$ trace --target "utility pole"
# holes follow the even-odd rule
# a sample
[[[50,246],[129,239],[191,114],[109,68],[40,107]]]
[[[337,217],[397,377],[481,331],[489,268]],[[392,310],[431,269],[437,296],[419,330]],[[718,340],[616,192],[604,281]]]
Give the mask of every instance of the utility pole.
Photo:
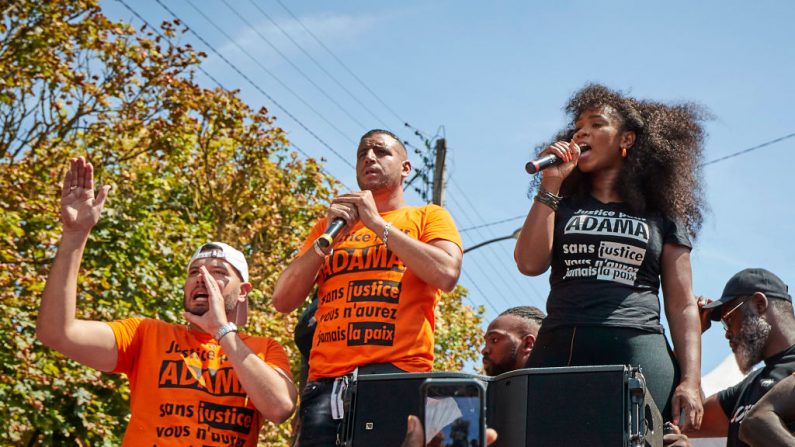
[[[443,207],[445,184],[445,170],[446,148],[446,138],[440,138],[436,140],[435,152],[436,154],[434,166],[434,171],[432,193],[432,203]]]

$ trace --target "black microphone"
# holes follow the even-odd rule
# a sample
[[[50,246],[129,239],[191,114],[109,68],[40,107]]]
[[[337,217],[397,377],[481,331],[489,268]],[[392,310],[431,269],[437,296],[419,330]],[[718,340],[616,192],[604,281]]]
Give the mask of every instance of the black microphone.
[[[324,234],[323,234],[318,238],[317,243],[321,248],[324,248],[330,246],[337,235],[342,229],[346,223],[344,219],[338,217],[332,220]]]
[[[527,163],[525,167],[526,171],[530,174],[535,174],[551,166],[560,164],[564,161],[553,154],[548,154],[536,160],[532,160]]]

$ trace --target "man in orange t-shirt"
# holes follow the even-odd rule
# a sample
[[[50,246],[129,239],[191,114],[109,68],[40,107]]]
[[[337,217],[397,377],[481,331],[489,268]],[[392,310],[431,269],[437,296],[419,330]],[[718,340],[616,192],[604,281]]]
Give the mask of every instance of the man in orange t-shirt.
[[[296,258],[280,276],[274,288],[273,301],[275,308],[282,312],[291,312],[304,302],[315,284],[318,288],[317,322],[309,362],[309,381],[301,397],[301,427],[297,444],[302,447],[334,445],[342,413],[338,390],[348,374],[356,370],[367,372],[422,372],[431,370],[433,361],[434,307],[442,291],[451,291],[459,278],[462,256],[461,239],[449,212],[438,206],[411,207],[406,204],[402,185],[412,169],[405,148],[398,138],[388,131],[372,129],[361,138],[357,153],[356,172],[360,191],[342,195],[333,200],[326,217],[314,226]],[[328,247],[318,242],[330,223],[342,218],[345,226]]]
[[[73,159],[64,180],[61,199],[61,218],[63,230],[57,254],[47,280],[37,323],[37,335],[42,342],[78,362],[101,371],[125,373],[129,377],[131,393],[131,417],[122,444],[126,446],[202,445],[207,446],[256,446],[259,432],[264,420],[280,423],[291,415],[295,407],[296,391],[289,373],[289,363],[284,349],[272,339],[238,334],[237,324],[246,324],[247,296],[251,288],[246,260],[241,252],[221,242],[206,243],[196,251],[188,264],[187,278],[184,287],[184,316],[189,325],[179,325],[151,319],[132,318],[108,323],[75,319],[77,278],[84,249],[91,230],[98,221],[110,187],[104,185],[94,197],[93,167],[82,158]]]

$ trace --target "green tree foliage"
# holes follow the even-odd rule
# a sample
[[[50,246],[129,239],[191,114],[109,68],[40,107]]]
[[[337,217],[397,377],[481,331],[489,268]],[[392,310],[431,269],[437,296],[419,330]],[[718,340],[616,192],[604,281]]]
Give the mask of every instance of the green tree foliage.
[[[434,369],[441,371],[461,371],[466,362],[480,362],[480,348],[483,343],[483,333],[482,324],[485,310],[482,305],[475,308],[463,304],[463,300],[468,294],[467,290],[459,284],[453,291],[447,294],[443,294],[435,310],[436,319],[435,338],[435,352]]]
[[[43,284],[56,247],[60,226],[57,220],[57,186],[69,157],[82,153],[94,162],[101,182],[114,185],[102,220],[92,235],[80,278],[79,317],[104,320],[140,315],[179,322],[182,284],[187,260],[198,243],[219,239],[245,249],[252,266],[252,281],[258,290],[252,298],[251,333],[273,335],[287,346],[295,317],[276,314],[264,297],[312,222],[322,213],[335,187],[314,161],[301,162],[286,150],[286,138],[265,110],[251,110],[234,92],[204,89],[193,81],[193,71],[202,56],[188,46],[174,46],[151,31],[137,31],[124,24],[109,22],[93,0],[62,2],[6,2],[0,32],[0,202],[4,211],[0,220],[0,304],[4,317],[1,323],[11,346],[0,351],[0,418],[5,424],[0,443],[64,445],[68,444],[117,445],[125,427],[129,393],[125,378],[91,371],[45,348],[35,341],[35,320]],[[283,445],[290,425],[268,428],[264,445]],[[178,33],[176,23],[165,23],[161,32],[169,39]]]
[[[250,261],[253,289],[249,333],[272,336],[287,347],[296,373],[299,356],[290,338],[299,312],[283,315],[273,311],[269,298],[274,281],[336,190],[336,185],[313,160],[301,161],[287,149],[285,135],[265,109],[253,110],[232,91],[205,88],[194,82],[194,71],[204,56],[187,45],[171,44],[181,34],[179,22],[164,22],[160,30],[137,29],[106,19],[95,0],[46,1],[1,0],[0,28],[0,237],[0,327],[7,341],[0,351],[0,444],[29,445],[118,445],[127,423],[129,390],[125,377],[94,372],[44,347],[35,340],[35,324],[40,296],[58,241],[58,186],[70,157],[83,154],[94,163],[99,182],[113,185],[103,217],[90,239],[79,280],[78,318],[102,320],[144,315],[179,323],[186,263],[194,247],[209,240],[222,240],[243,249]],[[437,321],[440,368],[458,369],[479,344],[480,312],[460,311],[461,289],[443,299]],[[289,435],[290,424],[263,428],[260,445],[284,446]]]

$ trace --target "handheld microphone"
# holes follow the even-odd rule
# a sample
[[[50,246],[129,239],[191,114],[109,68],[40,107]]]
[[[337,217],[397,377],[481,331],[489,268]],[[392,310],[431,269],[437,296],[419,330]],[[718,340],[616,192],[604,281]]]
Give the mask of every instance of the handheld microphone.
[[[324,234],[323,234],[318,238],[317,243],[321,248],[329,247],[333,242],[334,239],[337,235],[342,229],[346,223],[344,219],[338,217],[332,220]]]
[[[526,171],[530,174],[535,174],[551,166],[560,164],[564,161],[553,154],[548,154],[536,160],[532,160],[527,163],[525,167]]]

